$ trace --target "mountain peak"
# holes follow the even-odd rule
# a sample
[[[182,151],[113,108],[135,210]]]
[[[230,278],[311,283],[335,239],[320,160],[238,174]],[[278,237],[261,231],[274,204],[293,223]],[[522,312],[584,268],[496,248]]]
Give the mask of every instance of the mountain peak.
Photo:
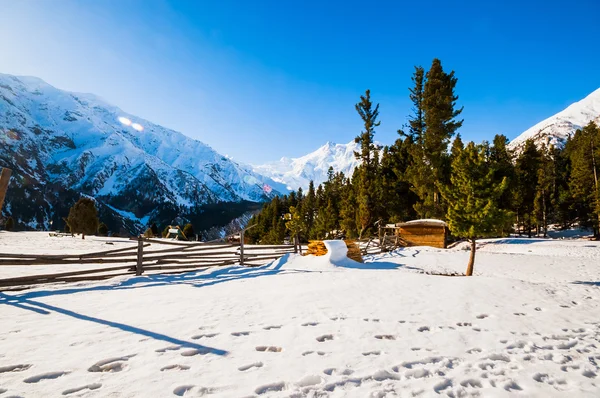
[[[354,152],[359,147],[353,140],[346,144],[339,144],[329,141],[314,151],[306,155],[296,158],[283,158],[279,161],[256,166],[253,167],[254,171],[287,185],[288,189],[307,188],[311,180],[317,185],[327,180],[327,174],[329,167],[333,167],[334,172],[342,172],[346,175],[351,175],[360,162],[354,157]]]
[[[538,123],[521,134],[510,143],[510,147],[515,148],[521,147],[527,139],[532,139],[539,144],[543,143],[558,146],[563,146],[569,136],[592,121],[600,122],[600,87],[581,100],[570,105],[560,112]]]

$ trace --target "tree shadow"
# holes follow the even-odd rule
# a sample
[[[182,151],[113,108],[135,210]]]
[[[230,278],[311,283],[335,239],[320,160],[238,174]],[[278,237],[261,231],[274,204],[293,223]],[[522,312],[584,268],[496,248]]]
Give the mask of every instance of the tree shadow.
[[[595,286],[600,287],[600,281],[574,281],[573,284],[587,285],[591,286]]]
[[[17,308],[29,310],[44,315],[49,315],[53,312],[58,313],[78,319],[103,325],[118,329],[127,332],[136,334],[183,347],[196,349],[203,353],[209,353],[222,356],[228,354],[227,351],[182,340],[163,334],[154,332],[133,326],[86,315],[52,305],[33,300],[20,297],[10,296],[0,292],[0,304],[10,305]]]

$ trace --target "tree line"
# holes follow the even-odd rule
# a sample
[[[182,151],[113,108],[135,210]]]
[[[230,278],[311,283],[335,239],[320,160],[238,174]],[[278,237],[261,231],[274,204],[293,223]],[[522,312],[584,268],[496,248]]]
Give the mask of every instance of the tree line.
[[[291,236],[297,236],[303,241],[335,237],[364,238],[376,232],[376,222],[391,223],[420,218],[434,218],[448,221],[453,235],[472,239],[487,236],[500,236],[515,232],[529,236],[536,234],[546,235],[549,224],[558,224],[565,228],[576,224],[593,230],[595,236],[599,237],[600,211],[600,194],[597,169],[600,156],[600,129],[592,122],[568,138],[564,146],[558,147],[543,142],[538,147],[531,139],[515,150],[509,149],[507,136],[498,134],[490,141],[464,144],[458,131],[464,122],[460,118],[463,108],[458,106],[455,71],[445,72],[439,59],[434,59],[429,70],[416,66],[409,91],[412,109],[408,125],[398,131],[398,137],[392,145],[380,147],[375,144],[374,137],[379,123],[379,105],[372,102],[371,93],[368,89],[355,106],[363,124],[363,129],[355,140],[361,147],[355,155],[362,163],[348,176],[329,168],[327,181],[317,186],[311,182],[306,192],[300,189],[266,203],[261,211],[250,220],[249,225],[257,225],[245,234],[252,243],[279,244]]]

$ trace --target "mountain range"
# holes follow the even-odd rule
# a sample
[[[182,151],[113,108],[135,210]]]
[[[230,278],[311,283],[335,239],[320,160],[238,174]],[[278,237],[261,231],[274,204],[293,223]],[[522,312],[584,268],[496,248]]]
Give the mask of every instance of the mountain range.
[[[182,134],[129,114],[93,95],[68,92],[56,88],[37,78],[0,74],[0,165],[14,169],[3,213],[18,215],[18,223],[25,228],[50,228],[50,220],[58,226],[74,201],[81,195],[95,197],[102,220],[114,231],[131,232],[138,231],[152,222],[163,224],[192,221],[199,226],[210,228],[221,222],[225,224],[249,210],[260,208],[257,204],[287,191],[286,186],[261,175],[251,169],[219,154],[207,145]]]
[[[267,176],[276,181],[286,185],[289,190],[296,190],[301,187],[304,191],[308,188],[310,181],[314,181],[315,186],[327,180],[329,167],[333,168],[334,172],[342,172],[347,176],[351,176],[354,170],[360,163],[355,157],[354,152],[359,150],[359,145],[352,141],[346,144],[337,144],[329,142],[317,149],[317,150],[299,158],[289,158],[283,157],[278,161],[252,167],[254,171],[263,175]]]

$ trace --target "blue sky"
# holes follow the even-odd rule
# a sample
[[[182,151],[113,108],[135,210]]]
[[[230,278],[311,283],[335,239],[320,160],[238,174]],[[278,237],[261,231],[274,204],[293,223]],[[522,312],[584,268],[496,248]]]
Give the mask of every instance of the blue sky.
[[[435,56],[441,59],[446,70],[455,70],[458,81],[457,91],[465,122],[460,132],[465,139],[480,141],[501,132],[511,138],[600,87],[599,0],[547,1],[335,1],[165,1],[143,0],[52,1],[0,0],[0,73],[38,76],[61,89],[95,93],[126,111],[194,137],[243,162],[258,163],[302,155],[329,141],[345,143],[353,139],[363,127],[353,107],[365,89],[371,89],[373,100],[380,103],[381,125],[376,132],[376,139],[385,144],[393,142],[410,112],[408,89],[414,65],[428,67]]]

